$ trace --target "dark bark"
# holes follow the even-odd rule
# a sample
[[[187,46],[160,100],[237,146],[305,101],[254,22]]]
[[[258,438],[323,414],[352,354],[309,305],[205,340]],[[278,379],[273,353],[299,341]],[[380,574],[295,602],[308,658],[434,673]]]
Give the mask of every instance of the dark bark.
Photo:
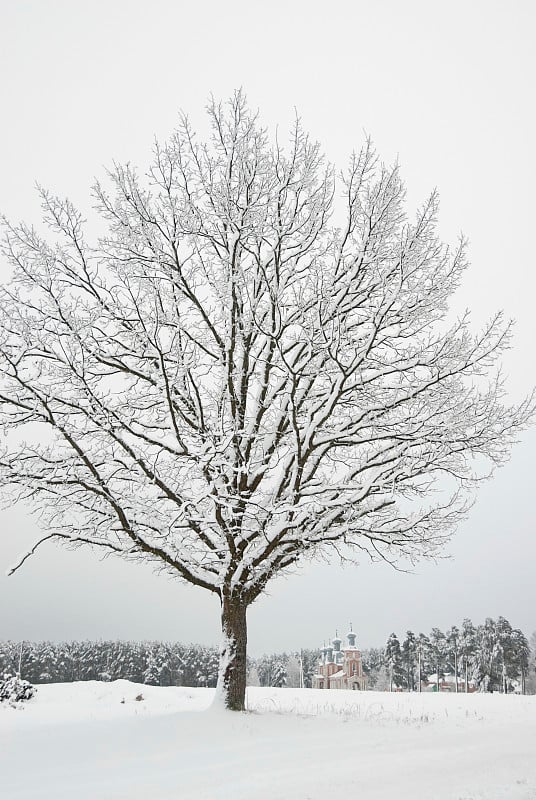
[[[221,604],[222,638],[217,694],[227,709],[240,712],[245,710],[246,675],[247,628],[246,618],[247,604],[243,599],[230,596],[223,596]]]

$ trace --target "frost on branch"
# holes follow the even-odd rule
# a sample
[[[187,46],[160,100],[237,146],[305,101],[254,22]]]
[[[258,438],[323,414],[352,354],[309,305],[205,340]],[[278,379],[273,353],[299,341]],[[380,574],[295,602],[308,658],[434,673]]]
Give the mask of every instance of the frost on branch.
[[[339,175],[296,121],[287,149],[271,140],[238,92],[226,106],[209,105],[212,137],[206,144],[198,141],[185,115],[168,143],[155,146],[154,160],[143,180],[131,166],[114,166],[106,183],[94,186],[95,204],[108,233],[95,244],[85,240],[83,218],[69,201],[41,191],[47,238],[32,227],[5,222],[4,255],[14,269],[13,281],[2,288],[0,298],[0,423],[9,435],[0,458],[0,474],[9,500],[22,499],[39,508],[46,534],[74,547],[84,544],[131,559],[142,559],[184,580],[214,592],[232,613],[254,601],[272,576],[307,557],[334,549],[347,557],[352,551],[389,560],[434,555],[460,517],[479,468],[503,463],[513,440],[533,414],[533,398],[516,407],[508,404],[494,364],[510,341],[511,324],[497,313],[477,335],[470,330],[468,313],[452,321],[447,305],[466,265],[464,240],[451,251],[436,234],[437,196],[434,192],[412,218],[406,215],[400,170],[381,164],[368,141]]]

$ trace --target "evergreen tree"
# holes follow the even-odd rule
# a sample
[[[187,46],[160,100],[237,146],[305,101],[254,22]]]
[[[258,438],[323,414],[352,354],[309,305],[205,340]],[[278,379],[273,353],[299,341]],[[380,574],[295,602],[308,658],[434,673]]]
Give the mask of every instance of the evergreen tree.
[[[260,684],[263,688],[271,685],[272,659],[271,657],[265,654],[259,660],[257,666],[258,675]]]
[[[515,670],[515,677],[520,679],[520,690],[522,694],[526,694],[526,683],[530,662],[530,649],[528,641],[522,631],[515,628],[512,632],[512,665]]]
[[[300,652],[302,673],[303,675],[303,686],[306,688],[311,688],[313,676],[318,672],[318,664],[320,657],[320,651],[317,649],[302,649]]]
[[[497,664],[497,672],[500,672],[500,691],[504,693],[508,693],[510,686],[510,678],[516,678],[518,673],[516,661],[512,626],[508,620],[501,616],[497,619],[496,628],[496,642]]]
[[[160,679],[158,666],[156,661],[152,654],[151,654],[148,659],[147,665],[143,673],[143,683],[147,685],[151,685],[155,686],[159,685]]]
[[[378,687],[382,671],[384,670],[385,654],[384,648],[369,648],[362,651],[361,653],[363,670],[367,677],[367,681],[369,689],[374,689]]]
[[[473,676],[474,666],[477,648],[477,630],[470,619],[464,618],[460,635],[459,644],[463,667],[464,677],[464,685],[465,691],[467,694],[469,686],[469,676]]]
[[[430,638],[431,652],[435,668],[437,685],[437,691],[439,691],[441,682],[444,675],[447,659],[447,641],[444,633],[438,628],[435,627],[431,629]]]
[[[457,626],[452,626],[447,632],[446,636],[447,650],[447,658],[454,674],[455,686],[455,692],[458,693],[458,666],[460,647],[460,632]]]
[[[416,653],[417,645],[415,634],[410,630],[408,630],[401,649],[402,661],[404,667],[406,686],[409,692],[414,691],[415,687]]]
[[[273,663],[271,674],[271,679],[270,686],[277,688],[281,688],[285,686],[287,681],[287,672],[286,663],[282,658],[278,658]]]
[[[422,688],[422,683],[426,681],[431,671],[430,666],[430,662],[432,651],[431,644],[428,636],[421,632],[417,638],[416,643],[417,672],[418,678],[418,691],[420,692]]]
[[[498,668],[499,645],[496,624],[492,618],[486,618],[483,625],[478,626],[477,631],[475,659],[475,676],[480,690],[492,692],[500,688],[501,682],[501,677]]]
[[[385,663],[389,676],[389,690],[392,691],[394,685],[401,687],[404,681],[404,670],[402,662],[402,657],[400,643],[395,633],[392,633],[389,637],[385,648],[384,655]]]

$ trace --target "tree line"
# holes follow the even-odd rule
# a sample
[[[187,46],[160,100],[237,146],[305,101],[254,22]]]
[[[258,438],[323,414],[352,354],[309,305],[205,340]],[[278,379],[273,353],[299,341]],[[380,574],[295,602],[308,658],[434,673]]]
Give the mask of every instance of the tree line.
[[[0,675],[19,675],[34,684],[95,680],[108,681],[124,679],[149,685],[201,687],[216,687],[218,675],[219,648],[194,644],[124,641],[19,642],[5,641],[0,643]],[[310,688],[320,654],[319,650],[304,649],[297,653],[278,653],[257,658],[248,657],[248,684],[276,687],[290,686]]]
[[[123,641],[24,642],[0,641],[0,674],[19,675],[33,684],[96,680],[107,681],[126,679],[133,682],[164,686],[215,687],[217,682],[219,654],[219,648],[193,644]],[[310,688],[317,667],[320,650],[303,649],[298,653],[277,653],[256,658],[248,657],[248,684],[276,687],[290,686]]]
[[[417,691],[432,677],[432,683],[440,690],[448,675],[453,691],[467,691],[475,689],[489,692],[498,691],[506,693],[516,690],[523,693],[536,691],[535,666],[534,654],[525,635],[520,629],[514,628],[506,618],[500,616],[496,621],[488,617],[483,624],[475,626],[470,619],[464,619],[460,628],[454,625],[444,632],[434,626],[428,635],[408,630],[402,641],[395,633],[391,633],[384,648],[367,650],[364,654],[364,667],[369,676],[369,687],[381,689],[403,689],[409,691]]]
[[[94,680],[110,681],[118,679],[126,679],[133,682],[164,686],[215,687],[218,675],[219,648],[193,644],[187,645],[176,643],[119,641],[77,641],[57,643],[49,642],[20,642],[6,641],[0,643],[0,674],[20,674],[25,679],[34,684]]]
[[[361,652],[369,689],[418,691],[420,686],[430,682],[441,690],[445,677],[450,676],[453,689],[466,690],[536,693],[536,631],[531,638],[531,646],[522,631],[513,627],[507,619],[499,617],[496,621],[488,617],[482,625],[474,625],[470,619],[464,619],[461,627],[453,626],[444,632],[435,626],[428,634],[407,631],[403,638],[394,633],[389,636],[385,647],[365,649]],[[218,680],[219,648],[193,644],[121,641],[24,642],[0,641],[0,674],[18,674],[32,683],[127,679],[133,682],[164,686],[215,687]],[[320,659],[320,649],[302,649],[297,652],[265,654],[259,658],[247,657],[248,684],[266,687],[310,687]]]

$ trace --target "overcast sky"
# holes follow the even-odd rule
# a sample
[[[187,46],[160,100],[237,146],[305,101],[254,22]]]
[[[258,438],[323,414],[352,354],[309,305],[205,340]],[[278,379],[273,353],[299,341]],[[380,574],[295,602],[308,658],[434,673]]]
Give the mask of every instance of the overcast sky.
[[[330,160],[342,165],[368,132],[386,162],[398,157],[407,183],[409,205],[414,207],[437,185],[441,198],[440,233],[453,243],[461,230],[469,237],[471,266],[455,304],[471,309],[476,326],[499,307],[517,320],[513,349],[504,361],[511,396],[519,399],[535,384],[536,342],[534,228],[536,183],[534,86],[536,75],[534,2],[444,2],[384,0],[322,3],[305,0],[258,2],[97,1],[6,0],[0,4],[0,72],[2,76],[0,142],[0,210],[11,218],[38,222],[39,208],[34,189],[36,180],[90,212],[89,186],[112,162],[129,160],[142,167],[147,163],[155,135],[163,140],[172,132],[180,107],[202,128],[203,109],[210,92],[224,99],[241,85],[269,128],[285,127],[297,108],[307,129],[320,141]],[[534,514],[536,431],[522,436],[508,465],[480,490],[475,507],[450,544],[450,560],[418,566],[411,575],[368,563],[352,569],[332,564],[309,565],[289,579],[275,581],[248,614],[251,653],[315,646],[353,623],[361,647],[382,645],[390,633],[450,626],[468,616],[476,622],[502,614],[528,634],[536,628],[536,543]],[[38,534],[37,524],[21,508],[0,513],[0,639],[145,638],[217,643],[219,636],[218,603],[206,593],[154,575],[149,569],[49,545],[9,580],[3,574]]]

